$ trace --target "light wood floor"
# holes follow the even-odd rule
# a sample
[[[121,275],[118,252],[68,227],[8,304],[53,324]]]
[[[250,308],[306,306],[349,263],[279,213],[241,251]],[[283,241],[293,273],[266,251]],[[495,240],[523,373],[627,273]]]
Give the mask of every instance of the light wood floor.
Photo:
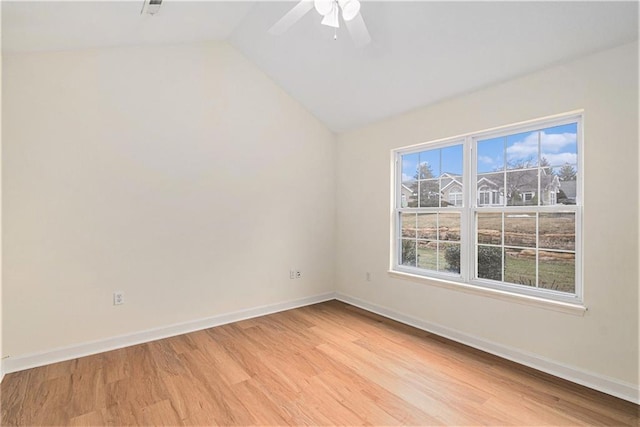
[[[639,425],[639,406],[541,373],[338,302],[332,301],[185,335],[6,375],[1,388],[1,425],[419,425]]]

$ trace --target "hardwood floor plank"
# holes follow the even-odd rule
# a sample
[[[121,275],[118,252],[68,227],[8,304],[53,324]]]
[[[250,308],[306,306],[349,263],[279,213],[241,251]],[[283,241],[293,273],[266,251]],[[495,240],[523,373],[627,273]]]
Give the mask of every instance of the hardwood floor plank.
[[[577,385],[336,301],[331,301],[210,329],[6,375],[0,387],[0,424],[9,426],[66,425],[216,425],[239,426],[330,425],[453,425],[640,426],[639,406]]]
[[[102,414],[102,411],[94,411],[89,413],[74,417],[70,419],[69,425],[74,426],[87,426],[104,425],[105,421]]]
[[[247,380],[242,382],[234,384],[231,389],[235,396],[252,415],[256,425],[286,425],[290,424],[290,420],[286,419],[280,408],[280,405],[274,404],[273,401],[258,388],[253,385],[252,381]]]
[[[204,395],[209,403],[213,408],[213,416],[219,425],[249,425],[253,424],[254,420],[252,416],[236,397],[233,393],[229,393],[227,387],[218,371],[209,364],[209,360],[200,350],[195,350],[182,354],[181,356],[192,375],[193,380],[198,383]]]

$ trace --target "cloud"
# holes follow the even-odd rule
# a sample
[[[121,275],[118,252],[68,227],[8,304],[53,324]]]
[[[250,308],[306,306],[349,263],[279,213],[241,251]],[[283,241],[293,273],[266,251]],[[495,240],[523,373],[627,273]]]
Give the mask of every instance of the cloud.
[[[507,147],[507,157],[508,161],[530,158],[537,158],[538,152],[538,140],[537,133],[530,133],[524,140],[515,142]]]
[[[576,142],[576,133],[546,134],[543,130],[540,134],[540,139],[541,157],[545,157],[551,164],[564,164],[565,162],[574,163],[576,162],[575,146]],[[538,132],[531,133],[525,138],[512,144],[507,147],[507,156],[509,162],[527,159],[537,159],[538,155]]]
[[[547,135],[545,132],[541,132],[541,147],[543,153],[557,153],[569,146],[573,152],[575,150],[576,138],[576,133],[551,134]]]
[[[402,182],[410,181],[414,180],[414,177],[411,175],[407,175],[406,173],[402,173]]]
[[[550,154],[543,154],[543,157],[548,161],[550,165],[554,165],[575,164],[577,163],[577,154],[573,153],[565,152],[566,153]]]
[[[478,157],[478,161],[485,164],[492,165],[492,164],[496,163],[497,159],[494,159],[488,156],[479,155]]]

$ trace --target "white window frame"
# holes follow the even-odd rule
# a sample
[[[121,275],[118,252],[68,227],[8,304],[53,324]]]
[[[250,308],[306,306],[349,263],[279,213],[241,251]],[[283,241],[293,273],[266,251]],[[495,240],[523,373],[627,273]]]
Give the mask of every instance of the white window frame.
[[[584,148],[583,133],[583,113],[579,111],[463,135],[455,137],[392,150],[392,160],[394,164],[391,231],[391,259],[390,272],[410,275],[412,278],[439,279],[467,288],[471,287],[497,291],[518,296],[528,296],[538,300],[583,305],[582,248],[583,152]],[[540,201],[538,206],[525,205],[521,206],[478,206],[478,199],[480,192],[477,187],[476,155],[478,141],[493,138],[558,126],[577,122],[577,154],[576,205],[544,205]],[[575,214],[575,294],[553,290],[482,279],[477,278],[477,237],[475,219],[478,212],[521,212],[525,210],[544,213],[551,212]],[[441,148],[459,144],[463,144],[463,206],[456,206],[421,208],[403,208],[400,203],[402,176],[400,160],[403,155]],[[402,212],[420,213],[427,212],[460,212],[461,218],[460,243],[460,274],[438,272],[400,264],[402,246],[398,243],[402,240],[400,218]]]

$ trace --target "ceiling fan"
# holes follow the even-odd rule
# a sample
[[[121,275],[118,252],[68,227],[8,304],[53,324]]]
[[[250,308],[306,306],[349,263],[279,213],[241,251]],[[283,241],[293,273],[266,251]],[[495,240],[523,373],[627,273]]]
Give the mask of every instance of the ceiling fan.
[[[282,34],[292,26],[308,12],[315,7],[316,11],[323,16],[321,24],[337,29],[340,25],[340,14],[357,48],[362,47],[368,44],[371,40],[369,33],[360,12],[360,0],[302,0],[288,12],[270,28],[269,33],[276,35]],[[337,32],[333,37],[337,39]]]

